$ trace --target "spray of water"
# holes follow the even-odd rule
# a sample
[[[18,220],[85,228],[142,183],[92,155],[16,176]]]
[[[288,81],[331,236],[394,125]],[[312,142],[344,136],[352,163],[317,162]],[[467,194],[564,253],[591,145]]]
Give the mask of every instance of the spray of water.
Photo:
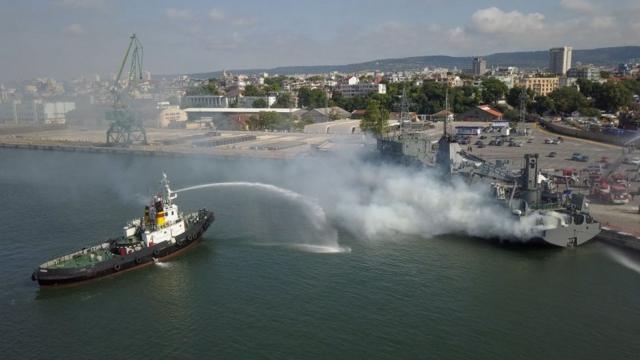
[[[605,251],[609,257],[617,263],[639,274],[640,274],[640,263],[636,260],[633,259],[624,253],[618,250],[611,248],[607,248]]]
[[[270,192],[289,200],[294,203],[300,204],[305,211],[308,218],[314,226],[316,231],[322,234],[322,243],[317,245],[301,244],[294,244],[289,246],[297,249],[309,252],[324,253],[332,253],[347,252],[351,250],[346,247],[341,247],[338,243],[337,231],[328,223],[326,214],[321,206],[314,200],[293,191],[268,184],[253,182],[225,182],[221,183],[211,183],[198,185],[175,190],[176,193],[195,190],[210,188],[243,187],[262,190]]]
[[[173,265],[173,264],[168,262],[156,261],[154,264],[158,267],[164,269],[168,269],[172,267]]]

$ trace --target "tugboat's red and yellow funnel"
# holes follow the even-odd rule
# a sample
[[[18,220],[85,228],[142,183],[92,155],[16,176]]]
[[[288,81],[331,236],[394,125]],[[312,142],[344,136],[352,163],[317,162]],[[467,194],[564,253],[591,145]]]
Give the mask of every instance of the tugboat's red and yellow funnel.
[[[160,227],[164,225],[165,221],[165,215],[164,211],[159,211],[156,216],[156,225]]]

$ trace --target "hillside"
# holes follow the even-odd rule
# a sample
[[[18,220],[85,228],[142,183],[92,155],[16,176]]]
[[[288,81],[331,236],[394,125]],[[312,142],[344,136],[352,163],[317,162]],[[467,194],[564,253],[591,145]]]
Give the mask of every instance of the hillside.
[[[279,67],[267,69],[247,69],[229,70],[232,72],[249,74],[263,72],[267,72],[271,74],[283,74],[287,75],[304,73],[308,74],[317,73],[325,73],[333,71],[344,72],[351,72],[372,70],[389,71],[412,70],[428,67],[443,67],[463,69],[470,68],[472,57],[456,57],[441,55],[423,56],[389,59],[384,59],[352,64],[342,65],[294,66]],[[584,64],[607,65],[614,65],[634,59],[640,59],[640,46],[616,47],[579,50],[573,50],[573,64],[580,62]],[[524,52],[497,53],[484,56],[489,66],[500,65],[509,65],[524,68],[545,68],[548,63],[548,51],[528,51]],[[220,77],[221,71],[204,73],[191,74],[191,76],[198,78]]]

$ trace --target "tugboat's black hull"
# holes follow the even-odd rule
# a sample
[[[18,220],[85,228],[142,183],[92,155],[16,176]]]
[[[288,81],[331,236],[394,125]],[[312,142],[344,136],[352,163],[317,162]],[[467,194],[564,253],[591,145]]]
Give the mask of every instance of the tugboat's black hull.
[[[185,232],[177,237],[175,244],[165,242],[157,244],[152,247],[143,249],[123,256],[118,256],[113,259],[105,261],[90,267],[78,268],[60,268],[48,269],[38,268],[32,275],[32,280],[37,281],[40,286],[53,286],[74,284],[104,277],[143,267],[152,264],[154,261],[164,259],[177,255],[181,252],[199,241],[203,234],[214,220],[214,214],[210,211],[202,211],[203,216],[199,221],[190,225]]]

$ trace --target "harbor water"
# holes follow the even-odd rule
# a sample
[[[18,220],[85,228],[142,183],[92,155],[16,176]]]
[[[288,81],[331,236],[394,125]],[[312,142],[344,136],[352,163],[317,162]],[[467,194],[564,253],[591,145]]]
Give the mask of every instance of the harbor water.
[[[324,221],[310,201],[255,186],[220,186],[180,192],[177,202],[185,213],[204,207],[214,211],[217,219],[205,234],[203,242],[170,261],[75,287],[41,290],[29,277],[40,263],[119,234],[127,220],[141,216],[146,199],[157,187],[157,182],[165,171],[175,189],[218,182],[266,183],[305,194],[305,184],[296,183],[294,172],[282,161],[195,159],[1,149],[0,154],[0,314],[0,351],[2,359],[107,359],[120,358],[153,359],[165,358],[362,359],[637,359],[640,352],[640,257],[593,242],[573,250],[506,245],[464,236],[423,236],[398,233],[373,238],[345,229],[328,209]]]

